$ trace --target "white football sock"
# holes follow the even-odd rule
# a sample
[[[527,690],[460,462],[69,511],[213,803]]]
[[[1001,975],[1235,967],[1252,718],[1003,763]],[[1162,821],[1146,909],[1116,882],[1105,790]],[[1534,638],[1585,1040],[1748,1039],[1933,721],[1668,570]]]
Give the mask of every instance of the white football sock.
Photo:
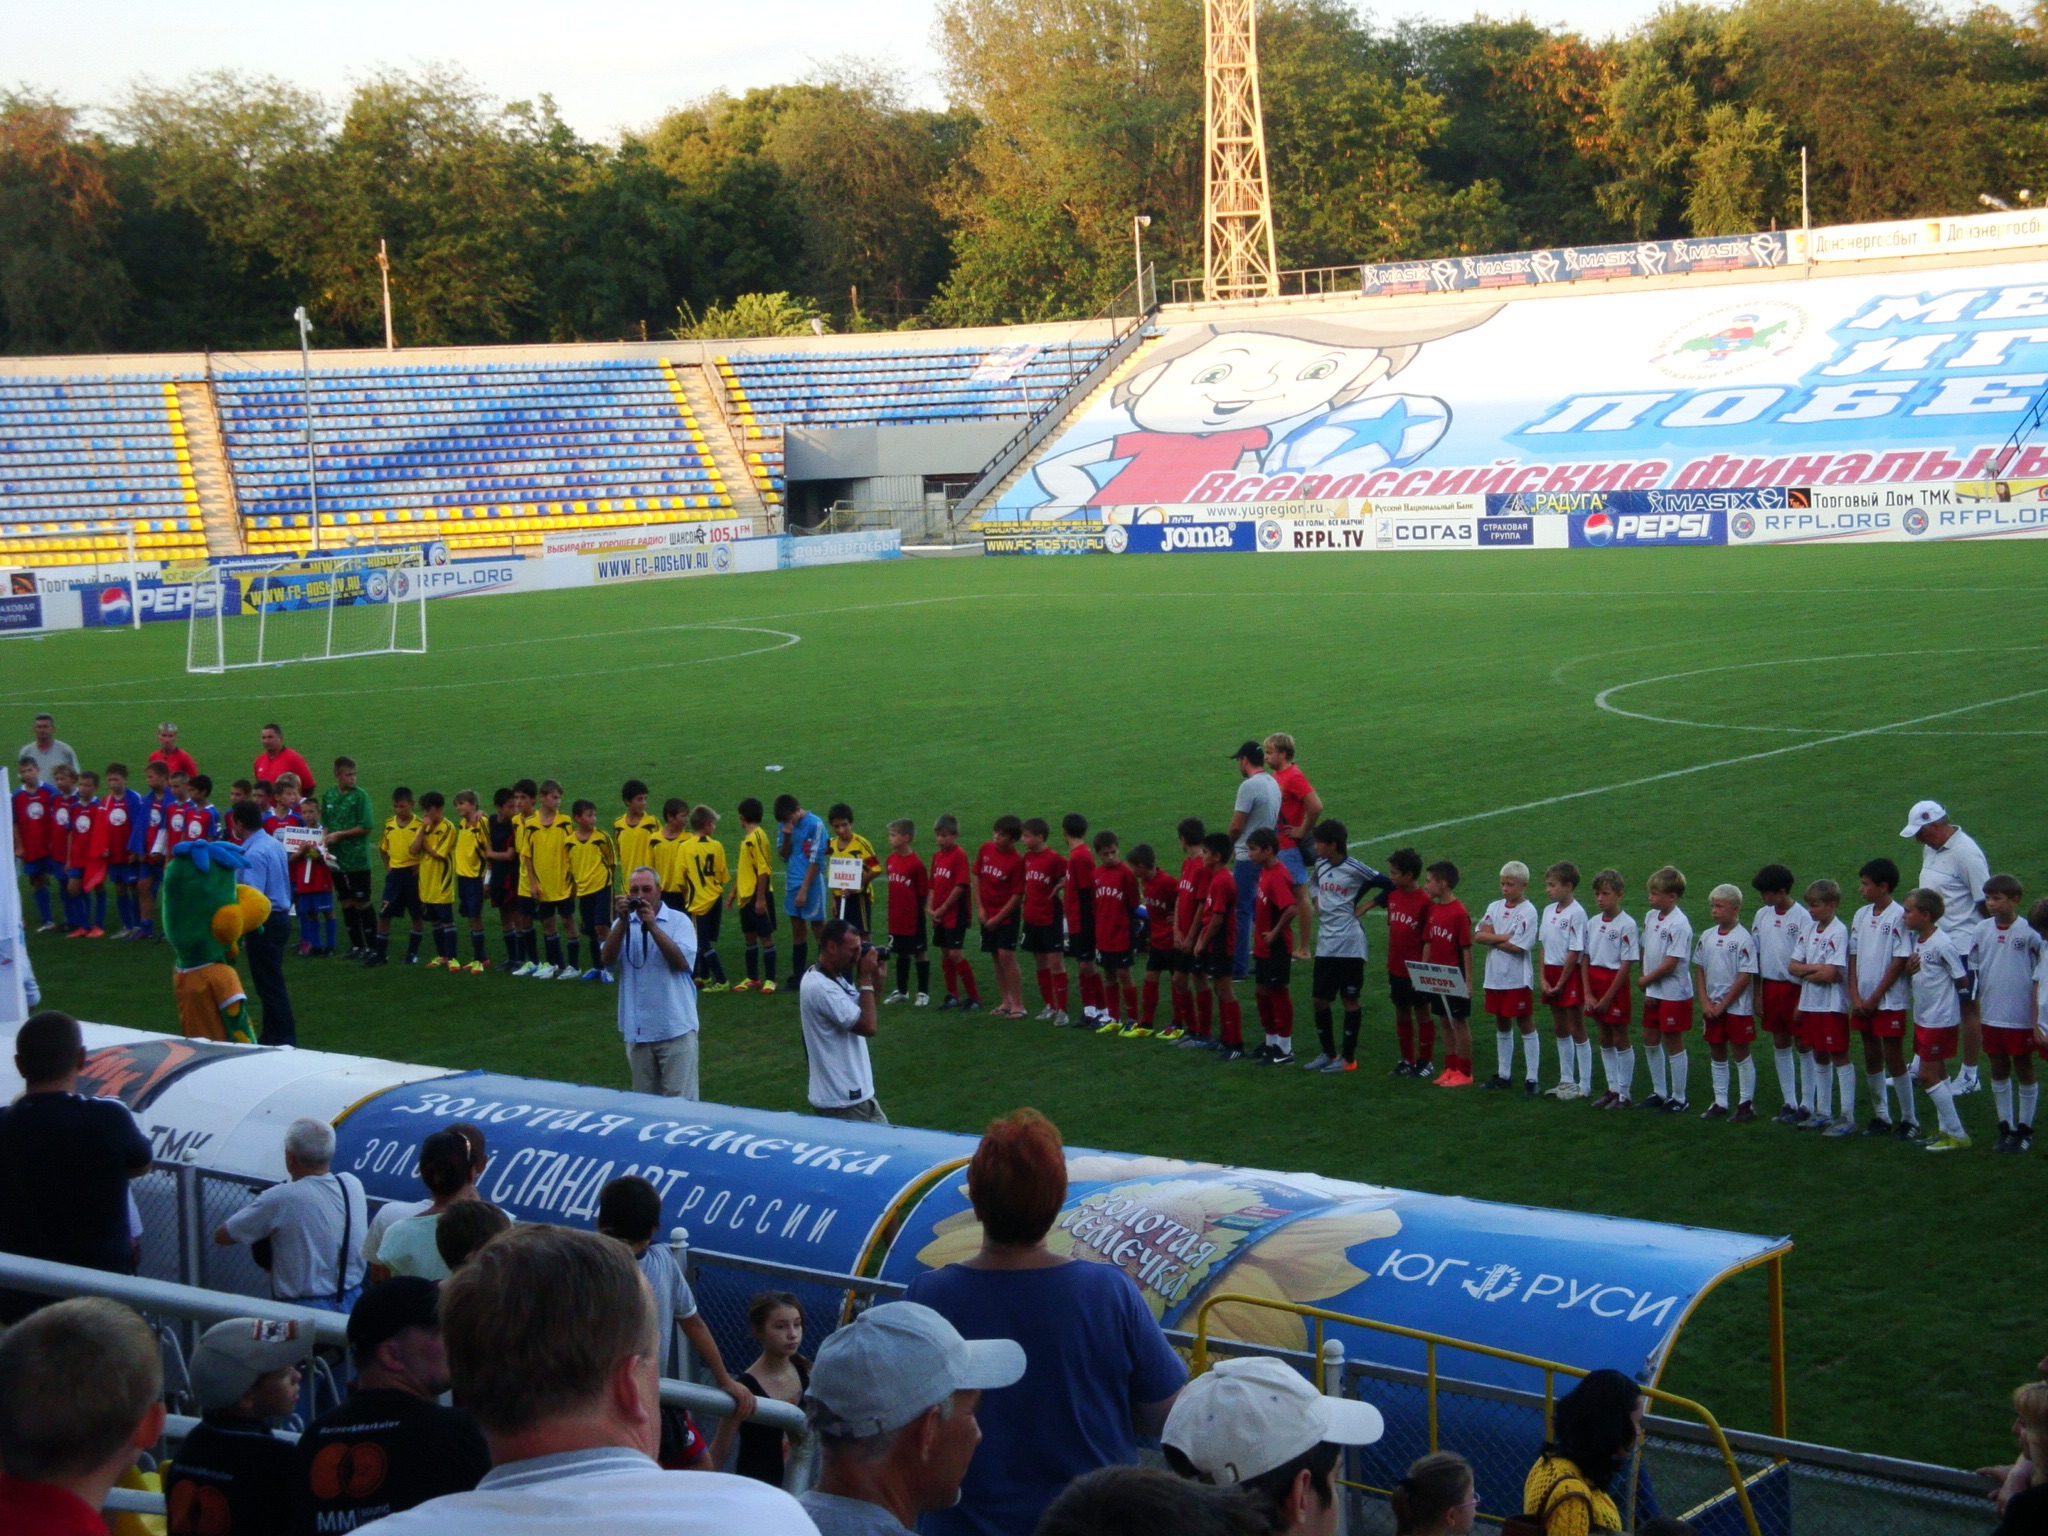
[[[1567,1037],[1557,1041],[1559,1064],[1559,1086],[1576,1085],[1576,1054],[1574,1042]]]
[[[1774,1060],[1783,1104],[1795,1106],[1800,1102],[1798,1087],[1797,1063],[1798,1059],[1796,1051],[1790,1047],[1775,1047]]]
[[[1821,1104],[1821,1084],[1823,1080],[1824,1070],[1810,1051],[1800,1051],[1798,1059],[1802,1088],[1799,1102],[1801,1106],[1816,1114],[1823,1112]]]
[[[1505,1078],[1510,1076],[1513,1064],[1514,1038],[1512,1033],[1503,1032],[1496,1035],[1498,1071],[1497,1076]]]
[[[1953,1085],[1945,1078],[1928,1088],[1928,1094],[1936,1109],[1938,1125],[1944,1134],[1955,1137],[1963,1137],[1966,1133],[1954,1104]]]
[[[1813,1116],[1824,1120],[1830,1117],[1832,1100],[1832,1075],[1824,1065],[1809,1056],[1810,1070],[1809,1094],[1810,1098],[1808,1106]]]
[[[1853,1123],[1855,1113],[1857,1072],[1853,1066],[1842,1064],[1835,1067],[1835,1076],[1838,1087],[1841,1107],[1840,1119]]]
[[[1661,1043],[1646,1043],[1644,1053],[1649,1072],[1652,1094],[1659,1098],[1668,1096],[1668,1085],[1666,1059]]]
[[[1887,1079],[1883,1070],[1865,1073],[1876,1118],[1890,1122],[1889,1103],[1886,1094]]]
[[[1889,1081],[1900,1105],[1900,1116],[1903,1123],[1918,1126],[1917,1111],[1913,1088],[1913,1074],[1910,1070]]]
[[[1625,1097],[1633,1098],[1633,1085],[1636,1062],[1635,1049],[1631,1044],[1616,1048],[1615,1056],[1622,1073],[1618,1091]]]
[[[1670,1097],[1681,1103],[1687,1102],[1687,1084],[1689,1069],[1689,1055],[1682,1051],[1669,1058],[1671,1089]]]
[[[2033,1124],[2039,1095],[2039,1083],[2028,1083],[2020,1085],[2018,1095],[2018,1108],[2016,1126],[2031,1128]]]
[[[1589,1040],[1573,1042],[1578,1065],[1577,1081],[1582,1091],[1590,1093],[1592,1084],[1593,1043]]]
[[[2001,1126],[2010,1127],[2013,1123],[2013,1087],[2011,1078],[2001,1080],[1993,1080],[1991,1087],[1997,1114]]]
[[[1714,1060],[1709,1062],[1715,1104],[1724,1109],[1728,1107],[1730,1072],[1730,1065],[1727,1061]]]
[[[1526,1080],[1532,1083],[1540,1080],[1541,1037],[1532,1029],[1521,1036]]]
[[[1756,1082],[1756,1065],[1753,1057],[1746,1057],[1737,1064],[1738,1090],[1738,1104],[1751,1104],[1754,1098]]]
[[[1964,1085],[1977,1085],[1979,1081],[1979,1066],[1966,1064],[1960,1068],[1957,1083]]]

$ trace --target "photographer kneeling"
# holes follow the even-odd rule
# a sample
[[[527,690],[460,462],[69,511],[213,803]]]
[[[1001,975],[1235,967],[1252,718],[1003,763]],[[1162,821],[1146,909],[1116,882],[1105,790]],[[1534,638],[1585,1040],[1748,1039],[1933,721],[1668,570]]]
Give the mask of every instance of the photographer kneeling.
[[[835,1118],[889,1124],[876,1098],[867,1042],[877,1031],[877,991],[883,975],[883,953],[867,942],[858,928],[841,918],[822,924],[817,963],[802,979],[800,994],[801,1021],[809,1068],[808,1099],[814,1113]]]
[[[626,1043],[633,1091],[691,1099],[699,1098],[699,1063],[697,994],[692,972],[696,955],[696,928],[688,914],[664,906],[657,872],[645,866],[630,871],[627,893],[616,899],[616,918],[603,945],[599,964],[617,977],[618,1025]]]

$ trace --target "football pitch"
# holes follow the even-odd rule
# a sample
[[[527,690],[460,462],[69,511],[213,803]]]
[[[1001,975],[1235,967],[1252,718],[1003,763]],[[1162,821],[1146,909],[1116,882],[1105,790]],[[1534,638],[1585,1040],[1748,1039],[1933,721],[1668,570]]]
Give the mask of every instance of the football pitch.
[[[276,718],[319,773],[346,751],[380,808],[394,784],[452,792],[551,776],[613,817],[623,778],[718,808],[732,850],[739,798],[793,792],[815,811],[844,798],[878,846],[889,818],[931,819],[953,811],[971,848],[996,816],[1070,813],[1166,851],[1182,815],[1228,824],[1238,742],[1279,728],[1367,863],[1404,844],[1457,862],[1476,918],[1505,859],[1621,869],[1640,915],[1642,880],[1666,861],[1687,873],[1686,911],[1704,928],[1707,890],[1774,860],[1853,888],[1863,861],[1890,855],[1913,884],[1920,850],[1896,835],[1913,800],[1936,797],[2034,897],[2048,888],[2039,763],[2048,738],[2048,542],[1368,556],[1183,556],[915,561],[434,603],[430,653],[198,678],[184,673],[184,627],[85,632],[0,645],[0,715],[22,736],[35,709],[50,709],[88,767],[145,758],[163,718],[221,787],[247,772],[261,722]],[[2007,1454],[2010,1393],[2045,1350],[2044,1159],[1994,1155],[1989,1091],[1958,1101],[1976,1147],[1946,1158],[1899,1144],[1434,1088],[1384,1075],[1396,1055],[1384,987],[1369,986],[1360,1072],[1331,1078],[1022,1022],[890,1007],[874,1045],[880,1098],[893,1120],[969,1133],[1022,1102],[1051,1114],[1071,1143],[1290,1170],[1473,1197],[1792,1236],[1786,1276],[1792,1434],[1797,1438],[1969,1467]],[[293,958],[288,970],[306,1046],[624,1087],[609,990]],[[1724,1286],[1687,1325],[1663,1382],[1744,1428],[1769,1429],[1765,1282],[1760,1270]],[[705,999],[704,1096],[778,1110],[803,1106],[804,1076],[793,996]],[[174,1028],[166,952],[159,946],[36,938],[32,951],[50,1003],[107,1022]],[[1758,1103],[1766,1118],[1780,1102],[1767,1048],[1759,1053]],[[1704,1048],[1691,1036],[1694,1110],[1710,1101]],[[720,953],[739,976],[741,947],[730,923]],[[1296,1031],[1313,1033],[1301,966]],[[1368,920],[1377,971],[1385,924]]]

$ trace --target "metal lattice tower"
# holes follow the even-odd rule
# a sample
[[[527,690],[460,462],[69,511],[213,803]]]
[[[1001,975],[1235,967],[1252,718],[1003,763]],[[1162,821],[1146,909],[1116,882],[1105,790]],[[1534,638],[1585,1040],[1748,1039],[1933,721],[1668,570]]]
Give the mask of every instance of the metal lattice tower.
[[[1258,74],[1255,0],[1205,0],[1205,123],[1204,298],[1211,301],[1276,296],[1277,268],[1267,175]]]

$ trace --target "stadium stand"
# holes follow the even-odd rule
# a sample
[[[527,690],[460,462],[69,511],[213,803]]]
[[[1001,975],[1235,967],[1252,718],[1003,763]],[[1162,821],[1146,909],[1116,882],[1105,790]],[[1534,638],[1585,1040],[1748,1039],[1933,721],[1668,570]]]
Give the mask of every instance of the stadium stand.
[[[176,377],[158,373],[114,377],[30,375],[0,378],[0,562],[52,566],[89,564],[123,558],[131,528],[141,559],[203,557],[207,550]]]
[[[443,539],[452,549],[535,545],[550,531],[730,517],[733,501],[668,359],[600,359],[575,364],[427,365],[314,373],[314,401],[322,542]],[[303,383],[296,370],[221,373],[215,387],[249,549],[303,548],[312,515],[304,468]]]
[[[993,350],[986,346],[897,349],[873,352],[747,351],[719,355],[715,363],[745,428],[767,423],[829,427],[939,423],[1033,416],[1055,403],[1111,346],[1109,339],[1085,338],[1057,345],[1026,344]]]

